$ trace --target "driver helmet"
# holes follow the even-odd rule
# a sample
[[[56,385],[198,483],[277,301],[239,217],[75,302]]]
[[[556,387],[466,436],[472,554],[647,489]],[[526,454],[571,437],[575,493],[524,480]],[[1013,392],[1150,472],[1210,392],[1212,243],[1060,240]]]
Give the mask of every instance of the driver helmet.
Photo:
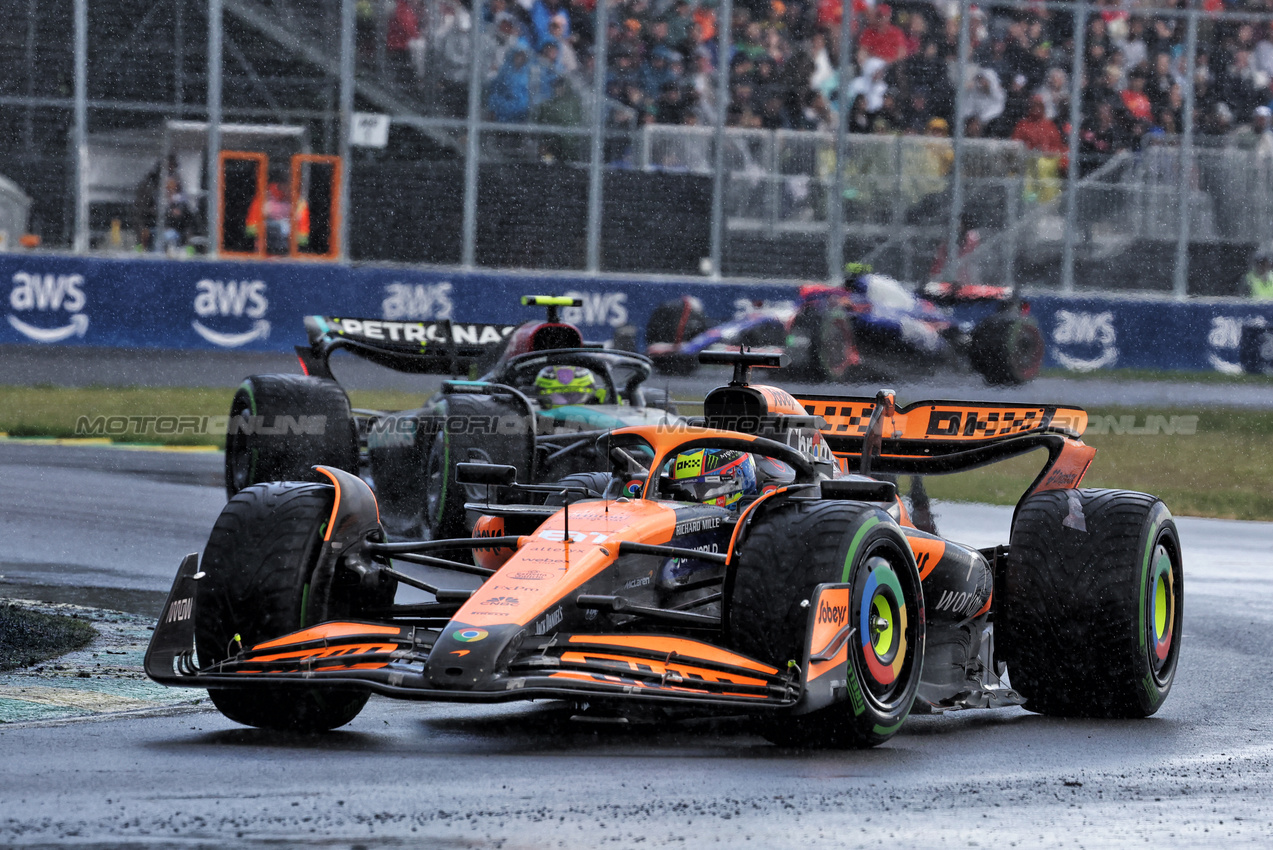
[[[606,394],[605,387],[591,370],[576,366],[547,366],[540,370],[534,382],[535,394],[541,406],[546,410],[557,406],[594,403],[600,404],[605,402]]]
[[[680,453],[674,459],[671,471],[673,489],[688,494],[689,500],[711,505],[736,509],[744,496],[752,496],[758,493],[756,464],[751,454],[733,450],[706,448]]]

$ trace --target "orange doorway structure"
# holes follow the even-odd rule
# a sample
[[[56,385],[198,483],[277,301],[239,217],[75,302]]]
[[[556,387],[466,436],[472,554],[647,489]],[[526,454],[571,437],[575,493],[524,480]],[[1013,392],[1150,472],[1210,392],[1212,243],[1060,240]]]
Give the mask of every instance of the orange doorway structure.
[[[218,164],[220,180],[216,211],[220,223],[217,250],[222,257],[249,259],[265,259],[282,256],[297,259],[331,261],[340,258],[340,222],[342,213],[339,192],[343,162],[339,156],[296,154],[290,157],[288,236],[286,254],[276,248],[272,253],[267,235],[270,218],[267,203],[280,200],[278,188],[269,184],[269,157],[264,152],[220,151]]]

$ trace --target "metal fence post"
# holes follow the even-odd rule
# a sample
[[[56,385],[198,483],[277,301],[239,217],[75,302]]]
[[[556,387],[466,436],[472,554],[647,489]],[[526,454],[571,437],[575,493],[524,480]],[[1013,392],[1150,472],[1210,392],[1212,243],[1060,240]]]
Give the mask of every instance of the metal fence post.
[[[339,193],[339,208],[341,212],[338,237],[339,245],[339,259],[344,262],[349,256],[350,212],[349,202],[352,171],[351,150],[351,136],[353,128],[353,116],[355,75],[355,9],[354,0],[341,0],[340,58],[340,120],[339,155],[341,162]]]
[[[838,112],[835,143],[834,170],[828,208],[828,234],[827,249],[828,279],[837,286],[844,283],[844,261],[843,256],[844,234],[843,208],[844,202],[844,169],[846,164],[848,116],[851,104],[847,103],[847,96],[850,84],[849,77],[851,66],[851,41],[852,3],[844,2],[842,13],[838,75]]]
[[[714,158],[710,258],[712,279],[720,279],[723,249],[724,191],[725,168],[724,145],[725,116],[729,103],[729,85],[732,36],[732,0],[722,0],[718,21],[719,33],[717,71],[716,117],[714,131]]]
[[[596,8],[596,29],[597,37],[594,55],[593,93],[594,97],[591,143],[589,181],[587,236],[587,272],[594,273],[600,272],[600,239],[603,197],[603,180],[604,132],[607,108],[605,84],[608,64],[608,0],[598,0]]]
[[[87,185],[88,158],[87,141],[87,0],[75,0],[74,11],[74,120],[73,143],[74,171],[76,182],[74,236],[73,250],[79,254],[89,249],[89,211]]]
[[[1086,28],[1088,11],[1087,2],[1079,3],[1075,11],[1074,29],[1075,33],[1070,85],[1070,125],[1067,143],[1069,164],[1067,172],[1065,223],[1061,291],[1067,293],[1074,292],[1075,233],[1077,225],[1077,196],[1080,165],[1078,144],[1082,113],[1083,78]]]
[[[184,59],[185,40],[184,33],[184,10],[185,0],[176,0],[175,7],[174,30],[174,104],[177,117],[181,118],[184,114],[184,94],[185,82]]]
[[[215,258],[219,249],[221,224],[219,220],[220,175],[219,160],[221,144],[222,102],[222,0],[208,0],[207,113],[207,173],[206,216],[208,224],[208,255]]]
[[[1191,207],[1190,174],[1193,163],[1193,132],[1194,126],[1196,57],[1197,53],[1197,12],[1191,8],[1188,13],[1185,50],[1186,54],[1186,83],[1184,90],[1183,119],[1183,133],[1180,140],[1178,185],[1179,213],[1179,224],[1173,280],[1173,295],[1182,301],[1187,295],[1189,259],[1188,253],[1191,224]]]
[[[462,265],[466,268],[473,268],[475,264],[479,141],[479,126],[481,105],[482,69],[482,48],[481,33],[483,9],[482,0],[473,0],[472,10],[470,70],[466,132],[462,247]]]
[[[1010,178],[1005,181],[1008,194],[1007,225],[1007,245],[1003,248],[1005,257],[1004,278],[1004,285],[1015,288],[1015,264],[1017,244],[1017,225],[1020,215],[1019,210],[1022,196],[1024,191],[1025,176],[1014,179]]]
[[[951,205],[949,212],[945,268],[941,271],[945,277],[949,277],[952,270],[958,271],[960,233],[960,221],[963,203],[963,148],[966,116],[966,77],[970,56],[970,19],[971,5],[969,0],[961,0],[958,58],[959,76],[956,92],[956,109],[953,142],[954,166]]]
[[[895,229],[894,233],[906,231],[903,170],[902,137],[898,135],[894,137],[893,152],[894,196],[891,214],[891,221]],[[902,280],[913,280],[914,243],[912,239],[904,238],[901,243]]]

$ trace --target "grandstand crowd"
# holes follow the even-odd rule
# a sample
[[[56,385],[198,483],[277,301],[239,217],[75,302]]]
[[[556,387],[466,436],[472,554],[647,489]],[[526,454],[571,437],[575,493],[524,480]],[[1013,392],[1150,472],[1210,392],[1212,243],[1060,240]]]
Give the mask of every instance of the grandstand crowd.
[[[853,0],[849,128],[852,133],[949,135],[954,121],[956,87],[966,90],[966,136],[1020,140],[1030,149],[1058,153],[1066,148],[1075,31],[1073,14],[1036,6],[972,8],[970,26],[972,63],[959,68],[959,4],[948,0],[888,3]],[[834,130],[839,107],[840,0],[734,0],[729,68],[730,89],[725,124],[745,128]],[[1156,14],[1153,4],[1098,2],[1085,25],[1080,138],[1085,155],[1107,154],[1138,147],[1148,134],[1176,134],[1183,130],[1186,19]],[[606,92],[609,125],[631,129],[643,124],[712,125],[717,117],[718,0],[612,0],[609,10]],[[593,74],[596,0],[490,0],[484,3],[481,52],[485,117],[498,122],[580,123]],[[1233,135],[1233,143],[1273,152],[1269,107],[1273,69],[1273,25],[1203,19],[1199,25],[1195,80],[1195,132],[1209,136]],[[441,80],[444,106],[459,116],[467,105],[469,10],[460,0],[382,0],[388,24],[383,33],[390,61],[404,78]],[[1222,8],[1273,13],[1273,0],[1235,0]],[[370,22],[374,0],[361,0],[361,19]],[[1221,9],[1220,0],[1204,0],[1206,10]],[[1187,0],[1165,0],[1168,7],[1185,8]]]

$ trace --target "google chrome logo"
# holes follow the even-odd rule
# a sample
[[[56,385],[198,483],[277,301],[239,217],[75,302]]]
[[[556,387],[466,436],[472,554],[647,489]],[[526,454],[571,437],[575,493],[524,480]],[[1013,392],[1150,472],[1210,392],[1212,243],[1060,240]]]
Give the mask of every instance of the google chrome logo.
[[[476,642],[484,639],[489,635],[486,630],[478,628],[464,628],[453,633],[453,637],[460,642]]]

